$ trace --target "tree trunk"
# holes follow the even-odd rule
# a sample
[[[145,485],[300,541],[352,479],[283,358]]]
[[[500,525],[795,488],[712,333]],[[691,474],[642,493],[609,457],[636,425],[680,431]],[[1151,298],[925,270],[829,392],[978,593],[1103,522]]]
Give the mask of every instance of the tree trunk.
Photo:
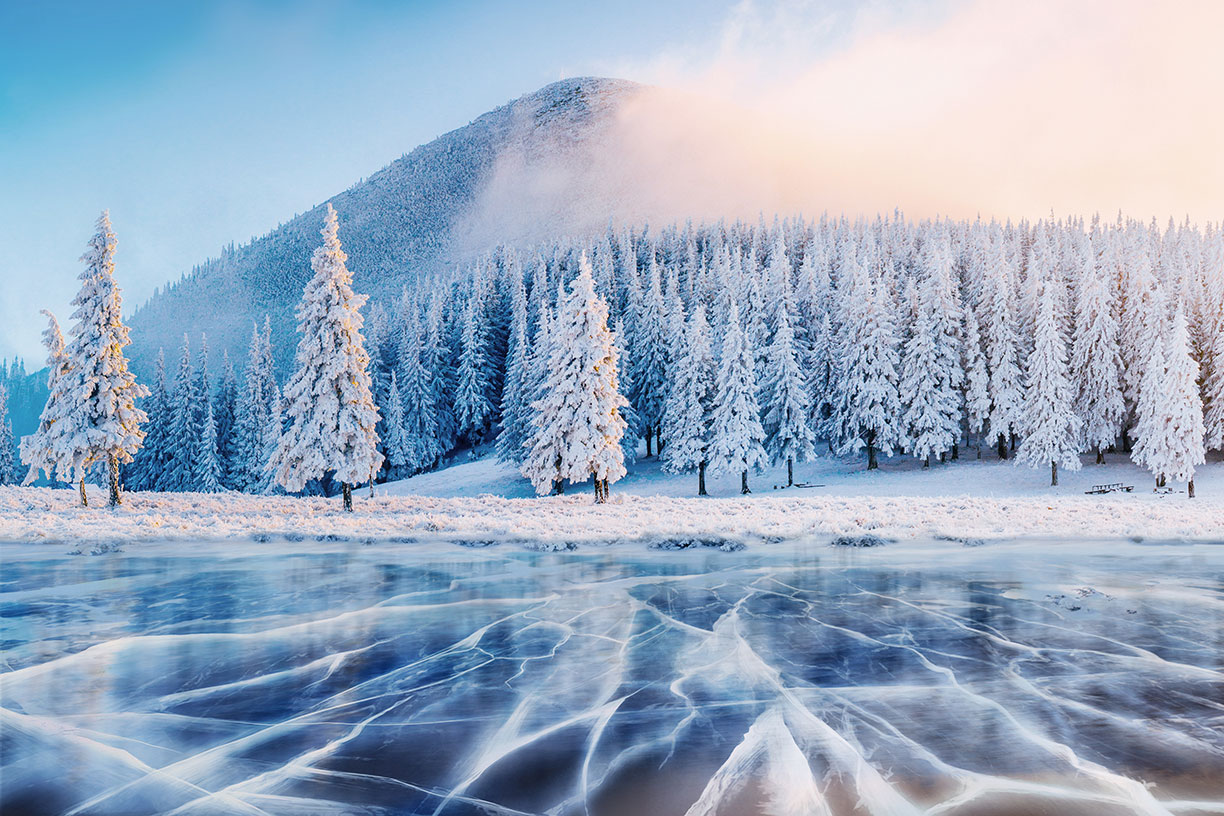
[[[999,433],[997,441],[997,451],[1000,460],[1008,460],[1008,454],[1007,441],[1005,435]]]
[[[85,480],[84,475],[82,475],[79,482],[80,498],[82,507],[87,507],[88,503],[85,490]]]
[[[698,496],[708,496],[705,481],[707,463],[703,461],[699,464],[698,475]]]
[[[112,455],[108,457],[109,492],[110,490],[109,503],[109,507],[116,507],[120,505],[122,500],[120,495],[119,478],[119,464],[116,456]]]
[[[603,482],[598,478],[594,478],[594,484],[595,504],[601,504],[605,503],[606,499]]]
[[[342,482],[343,509],[347,512],[353,512],[352,495],[352,489],[350,484],[346,482]]]
[[[787,485],[788,487],[793,486],[794,482],[793,475],[793,458],[787,458],[787,466],[788,480]]]
[[[373,499],[375,495],[374,489],[375,483],[375,472],[372,467],[370,472],[369,489],[369,498]]]
[[[1188,487],[1187,491],[1188,495],[1188,498],[1192,499],[1195,498],[1195,494],[1194,481],[1192,477],[1188,482]]]
[[[1058,478],[1057,463],[1053,460],[1051,463],[1051,486],[1058,486]]]
[[[951,454],[951,461],[959,461],[959,443],[955,443],[952,447]]]
[[[868,443],[867,450],[868,448],[868,465],[867,469],[870,470],[878,469],[877,453],[875,447],[872,443]]]
[[[1097,445],[1096,450],[1096,464],[1100,465],[1105,463],[1104,453],[1100,445]]]
[[[922,464],[923,469],[929,469],[931,465],[932,461],[932,457],[929,453],[923,461],[923,466]]]
[[[556,479],[553,484],[553,495],[559,496],[564,494],[564,479]]]
[[[655,431],[656,451],[657,455],[661,456],[664,446],[664,441],[661,435],[661,426],[656,426]]]
[[[1156,484],[1157,488],[1162,488],[1166,487],[1166,479],[1164,475],[1159,475],[1161,476],[1157,477]]]
[[[741,476],[742,483],[741,490],[741,495],[746,495],[751,492],[748,485],[748,473],[747,469],[742,471]]]
[[[648,458],[652,456],[652,429],[647,428],[645,434],[645,457]]]

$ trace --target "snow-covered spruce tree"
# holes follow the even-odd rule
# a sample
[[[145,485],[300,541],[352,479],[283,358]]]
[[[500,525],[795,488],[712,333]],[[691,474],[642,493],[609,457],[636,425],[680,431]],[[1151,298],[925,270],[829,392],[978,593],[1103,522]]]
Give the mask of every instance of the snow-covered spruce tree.
[[[435,379],[424,365],[425,341],[421,329],[419,312],[406,315],[402,339],[397,384],[400,390],[403,415],[401,432],[405,461],[406,475],[412,475],[435,465],[445,452],[441,444]]]
[[[24,438],[20,444],[20,459],[29,468],[22,484],[30,484],[38,478],[39,471],[44,472],[47,480],[53,480],[57,472],[65,475],[68,466],[59,458],[62,453],[53,446],[50,430],[55,417],[60,415],[64,409],[56,403],[54,397],[59,392],[56,384],[69,368],[69,362],[65,352],[65,344],[58,322],[53,313],[45,309],[40,312],[48,318],[48,325],[43,334],[43,343],[48,352],[47,360],[49,397],[41,413],[39,425],[35,433]]]
[[[607,304],[595,292],[591,267],[585,255],[581,256],[579,276],[571,283],[569,295],[561,306],[553,329],[544,397],[532,403],[537,432],[522,471],[541,495],[565,478],[574,484],[593,477],[597,504],[606,501],[610,484],[620,479],[625,473],[620,443],[626,426],[618,411],[627,403],[619,390],[615,341],[607,325]]]
[[[238,392],[235,372],[227,350],[223,352],[222,375],[213,401],[217,432],[217,449],[221,467],[221,480],[224,487],[234,488],[230,481],[231,465],[234,459]]]
[[[1001,227],[993,222],[983,241],[984,267],[983,271],[982,316],[983,336],[990,376],[989,385],[991,404],[989,421],[990,431],[996,440],[999,459],[1007,459],[1011,440],[1023,428],[1023,385],[1019,362],[1018,339],[1013,305],[1016,298],[1012,280],[1011,266],[1007,256],[1006,240]]]
[[[275,452],[276,481],[290,491],[301,491],[308,481],[332,472],[342,485],[344,510],[352,512],[351,486],[372,478],[383,462],[375,432],[379,413],[373,401],[368,358],[361,333],[363,322],[360,309],[368,297],[355,294],[351,287],[352,276],[346,266],[347,257],[340,245],[336,212],[329,203],[322,232],[324,243],[314,251],[311,262],[314,275],[305,288],[297,312],[300,338],[295,358],[296,369],[286,384],[284,394],[289,424]]]
[[[200,400],[196,390],[197,379],[194,374],[188,336],[184,334],[182,352],[169,411],[168,451],[161,486],[162,490],[177,492],[195,491],[197,487],[195,464],[200,427],[196,419],[196,407]]]
[[[794,334],[791,328],[786,299],[777,299],[773,339],[768,351],[763,388],[765,445],[773,464],[785,463],[787,467],[787,487],[794,484],[793,466],[796,461],[805,462],[815,459],[815,436],[809,423],[810,405],[806,380],[800,367]]]
[[[493,414],[493,405],[489,399],[490,384],[487,378],[486,331],[483,325],[484,315],[480,298],[474,291],[470,296],[462,318],[461,350],[454,404],[459,427],[459,433],[467,437],[473,447],[483,441]]]
[[[659,268],[652,255],[645,283],[647,288],[641,300],[641,311],[634,320],[633,365],[629,397],[638,415],[641,425],[641,434],[646,444],[646,457],[653,454],[652,444],[656,442],[667,389],[667,372],[668,340],[665,336],[664,305]]]
[[[1163,475],[1153,469],[1160,461],[1159,443],[1164,414],[1163,408],[1168,328],[1167,303],[1163,289],[1154,276],[1147,280],[1151,287],[1134,301],[1141,302],[1147,307],[1137,344],[1139,353],[1135,366],[1140,368],[1136,399],[1134,423],[1131,432],[1133,442],[1131,450],[1132,461],[1155,472],[1158,487],[1164,487]]]
[[[79,277],[83,285],[72,303],[76,308],[70,342],[65,349],[67,367],[58,378],[47,404],[56,410],[43,418],[49,423],[45,440],[62,478],[70,472],[79,483],[82,506],[87,503],[84,486],[86,471],[97,462],[109,468],[110,504],[116,506],[121,503],[119,466],[130,462],[144,439],[145,412],[136,407],[136,400],[148,395],[148,390],[136,382],[122,350],[129,344],[128,329],[121,320],[121,295],[113,277],[116,242],[107,211],[98,218],[96,231],[81,259],[86,267]]]
[[[388,397],[387,414],[383,422],[385,432],[384,447],[389,465],[388,479],[397,479],[408,475],[407,467],[412,457],[404,430],[404,409],[396,371],[391,371]]]
[[[748,471],[757,471],[766,464],[764,445],[765,435],[760,420],[754,360],[742,327],[737,304],[733,301],[730,308],[717,375],[715,405],[712,416],[709,457],[714,474],[740,472],[742,494],[749,494]]]
[[[149,419],[146,428],[146,438],[129,471],[128,488],[140,491],[155,491],[159,489],[167,461],[171,412],[171,403],[166,379],[164,350],[160,349],[156,360],[154,377],[149,396],[143,406]]]
[[[430,403],[434,408],[434,418],[439,458],[454,447],[458,434],[458,424],[454,408],[454,367],[452,363],[447,328],[444,317],[441,297],[436,291],[426,312],[425,345],[422,355],[422,363],[425,368],[431,393]],[[406,400],[408,383],[401,372],[401,387],[405,389]],[[405,406],[410,408],[412,404],[409,400]]]
[[[1058,466],[1074,471],[1080,468],[1078,453],[1082,424],[1072,409],[1074,393],[1067,366],[1067,349],[1062,330],[1063,319],[1061,284],[1050,276],[1042,285],[1035,316],[1033,353],[1029,356],[1024,406],[1028,423],[1019,451],[1018,459],[1035,468],[1049,465],[1051,472],[1051,486],[1058,485]]]
[[[877,454],[891,455],[900,438],[899,430],[901,407],[898,391],[898,347],[892,299],[881,274],[873,274],[853,247],[848,246],[843,254],[843,275],[846,281],[839,322],[842,328],[837,361],[837,393],[835,401],[835,424],[838,442],[836,451],[843,455],[867,448],[869,470],[878,468]],[[872,251],[866,255],[872,264],[880,264]]]
[[[500,427],[496,444],[496,452],[500,461],[515,465],[521,464],[524,453],[529,417],[528,403],[529,373],[528,366],[529,362],[527,296],[522,276],[516,272],[512,277],[511,310],[511,320],[508,340],[505,375],[502,393]]]
[[[270,321],[265,318],[263,332],[254,326],[244,377],[243,389],[239,396],[236,410],[233,453],[229,466],[229,483],[234,489],[258,494],[266,480],[267,465],[265,435],[276,385],[271,354]]]
[[[194,460],[194,490],[206,493],[217,493],[223,491],[222,479],[223,471],[217,447],[218,433],[214,410],[211,400],[203,399],[203,413],[199,430],[196,439],[196,448]]]
[[[16,448],[8,407],[8,391],[4,385],[0,383],[0,486],[13,484],[17,483]]]
[[[1196,467],[1205,462],[1204,429],[1202,403],[1197,381],[1199,372],[1197,364],[1192,357],[1187,322],[1183,309],[1179,307],[1174,317],[1165,355],[1166,361],[1158,418],[1151,435],[1143,441],[1147,449],[1146,464],[1162,485],[1167,480],[1187,482],[1188,497],[1194,498],[1194,475]]]
[[[1071,356],[1071,369],[1078,385],[1075,410],[1083,422],[1084,447],[1095,451],[1098,465],[1104,462],[1104,451],[1116,443],[1125,419],[1125,407],[1122,390],[1118,324],[1114,314],[1110,282],[1091,259],[1081,271],[1075,318],[1075,328]]]
[[[1224,321],[1221,327],[1214,332],[1209,367],[1204,377],[1203,391],[1206,408],[1204,418],[1207,449],[1224,449]],[[1220,307],[1224,314],[1224,304]]]
[[[936,456],[942,458],[957,442],[961,424],[959,394],[963,379],[958,341],[958,325],[960,317],[952,274],[952,260],[946,232],[940,227],[928,234],[922,253],[922,278],[917,287],[916,313],[911,336],[904,345],[899,393],[905,412],[902,420],[911,451],[928,466]]]
[[[977,438],[977,458],[981,458],[981,438],[985,431],[989,419],[991,404],[989,389],[989,374],[981,340],[981,335],[975,309],[966,307],[963,334],[962,358],[965,375],[964,398],[967,431]]]
[[[664,413],[663,432],[668,442],[663,457],[665,470],[672,473],[681,473],[696,469],[698,473],[698,496],[707,496],[705,477],[709,461],[712,413],[715,385],[715,367],[704,306],[698,304],[686,324],[674,379]]]

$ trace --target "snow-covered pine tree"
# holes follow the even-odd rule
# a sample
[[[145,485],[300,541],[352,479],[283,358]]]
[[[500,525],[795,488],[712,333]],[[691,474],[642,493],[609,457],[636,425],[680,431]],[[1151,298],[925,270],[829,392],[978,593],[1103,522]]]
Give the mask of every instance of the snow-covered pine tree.
[[[1204,418],[1207,449],[1224,449],[1224,321],[1221,327],[1214,332],[1208,370],[1204,377],[1203,392],[1206,409]],[[1224,313],[1224,305],[1221,305],[1222,313]]]
[[[1080,273],[1071,358],[1071,369],[1078,385],[1075,410],[1083,423],[1085,448],[1095,451],[1097,464],[1104,463],[1104,450],[1115,444],[1125,419],[1125,407],[1121,384],[1121,361],[1119,349],[1119,332],[1112,301],[1112,288],[1102,269],[1098,268],[1095,257],[1089,257]]]
[[[898,343],[894,317],[894,306],[881,270],[872,271],[868,263],[877,266],[881,263],[871,247],[864,252],[867,262],[860,258],[858,250],[849,242],[843,247],[841,276],[845,284],[839,323],[842,328],[838,351],[835,414],[838,453],[843,455],[867,448],[869,470],[878,468],[877,453],[891,455],[900,438],[899,425],[901,406],[898,391]]]
[[[960,315],[953,278],[952,261],[946,230],[941,226],[928,231],[922,252],[922,277],[917,290],[915,319],[911,336],[904,345],[899,392],[905,411],[902,419],[911,451],[928,466],[936,456],[942,458],[957,442],[961,424],[959,394],[964,375],[961,365],[958,334]]]
[[[742,326],[737,303],[731,302],[717,374],[715,404],[712,414],[709,456],[713,473],[737,473],[741,474],[741,494],[749,494],[748,471],[756,471],[765,465],[766,456],[764,448],[765,434],[760,422],[754,359]]]
[[[969,433],[977,437],[977,458],[981,457],[981,438],[985,431],[990,413],[991,403],[989,387],[989,373],[985,356],[982,348],[981,333],[974,308],[966,307],[965,312],[962,353],[963,369],[965,373],[964,399],[966,416],[966,425]]]
[[[1024,391],[1019,362],[1018,340],[1013,304],[1016,299],[1004,233],[998,224],[994,222],[984,234],[982,251],[984,256],[982,307],[983,338],[987,356],[991,405],[989,420],[990,432],[996,440],[999,459],[1007,459],[1011,440],[1023,427],[1023,405]]]
[[[273,382],[268,393],[268,410],[262,417],[264,424],[260,432],[259,440],[262,447],[256,462],[261,469],[258,474],[258,480],[251,485],[251,492],[263,495],[273,495],[282,489],[279,481],[278,454],[286,431],[284,417],[285,401],[278,385]]]
[[[223,491],[222,479],[223,471],[217,447],[218,433],[212,401],[208,399],[203,399],[203,415],[200,427],[196,437],[196,447],[194,459],[194,490],[205,493],[217,493]]]
[[[440,439],[436,385],[423,360],[426,353],[425,340],[421,328],[419,311],[414,310],[406,316],[401,344],[400,363],[396,383],[401,393],[401,403],[403,410],[401,436],[405,459],[406,475],[411,475],[434,466],[445,452]]]
[[[223,352],[222,375],[213,401],[217,432],[217,449],[221,467],[221,481],[223,486],[229,488],[234,487],[230,482],[231,464],[234,458],[235,444],[235,430],[237,411],[237,388],[235,372],[227,350]]]
[[[38,478],[39,471],[44,472],[47,479],[52,481],[59,473],[62,480],[72,478],[68,471],[71,466],[61,458],[61,452],[55,447],[50,429],[55,418],[63,414],[63,408],[57,402],[57,395],[62,393],[57,387],[57,383],[69,367],[69,360],[65,352],[65,343],[57,320],[52,312],[44,309],[40,312],[48,318],[48,325],[42,334],[43,342],[48,352],[47,360],[49,397],[41,413],[39,425],[35,433],[22,439],[20,445],[20,460],[29,467],[22,484],[29,484]]]
[[[794,334],[791,328],[786,298],[779,298],[776,303],[773,339],[769,347],[765,372],[766,380],[763,388],[765,445],[773,464],[786,463],[787,469],[787,487],[794,484],[793,466],[796,461],[805,462],[815,459],[815,436],[810,425],[810,403],[807,383],[799,363]]]
[[[667,389],[667,373],[668,341],[665,335],[664,313],[665,307],[661,286],[660,271],[652,255],[645,280],[646,290],[641,300],[641,310],[634,321],[633,364],[629,397],[638,415],[641,426],[641,435],[646,444],[646,456],[651,456],[662,416]]]
[[[388,397],[387,414],[383,422],[385,433],[384,446],[389,467],[388,479],[398,479],[410,474],[407,469],[410,461],[415,457],[410,453],[408,441],[405,434],[405,414],[396,371],[391,371]]]
[[[558,313],[552,336],[545,395],[532,404],[538,432],[522,470],[540,495],[565,478],[573,484],[594,477],[596,502],[606,502],[610,485],[626,474],[620,442],[626,425],[618,410],[627,403],[619,391],[616,351],[613,336],[607,325],[607,304],[595,292],[591,267],[584,253],[579,262],[580,271]]]
[[[1074,393],[1067,366],[1067,346],[1063,330],[1062,284],[1049,273],[1040,288],[1034,328],[1034,349],[1029,357],[1024,409],[1029,421],[1017,457],[1034,468],[1048,466],[1051,470],[1051,486],[1058,486],[1058,466],[1074,471],[1080,468],[1078,453],[1083,425],[1072,409]]]
[[[663,456],[665,470],[672,473],[681,473],[696,469],[698,473],[698,496],[707,496],[705,477],[708,465],[716,371],[704,306],[698,304],[686,324],[674,379],[664,413],[663,432],[668,442]]]
[[[0,485],[11,485],[17,483],[16,448],[8,407],[8,392],[4,384],[0,383]]]
[[[1131,457],[1136,464],[1156,472],[1158,487],[1163,487],[1162,474],[1156,471],[1161,455],[1159,448],[1165,413],[1163,409],[1168,329],[1167,302],[1163,288],[1152,275],[1146,279],[1148,286],[1147,292],[1137,292],[1133,303],[1142,303],[1147,307],[1137,344],[1138,359],[1135,365],[1141,367],[1136,397],[1134,424],[1131,433],[1132,440]]]
[[[428,383],[431,390],[430,404],[434,407],[434,420],[439,458],[454,447],[458,436],[458,423],[454,409],[454,397],[455,387],[448,334],[441,297],[436,291],[426,312],[425,345],[422,355],[422,363],[428,376]],[[406,400],[408,383],[401,372],[401,387],[405,389]],[[410,408],[412,404],[409,400],[405,407]]]
[[[195,465],[201,427],[196,418],[196,408],[200,401],[196,388],[197,381],[193,367],[188,336],[184,334],[182,352],[170,403],[168,445],[165,468],[161,482],[161,490],[180,492],[195,491],[198,486]]]
[[[502,392],[500,428],[496,444],[496,449],[499,460],[516,466],[522,463],[529,419],[528,400],[529,376],[528,365],[529,361],[527,297],[522,275],[516,273],[511,282],[511,320],[508,341],[504,382]],[[604,258],[605,265],[610,265],[610,259]]]
[[[164,350],[159,349],[155,365],[154,381],[144,407],[149,420],[146,426],[146,436],[142,447],[129,470],[128,487],[135,490],[146,491],[159,491],[167,461],[169,438],[169,424],[171,417],[171,402],[167,387]]]
[[[276,385],[271,354],[270,321],[265,318],[263,333],[254,325],[244,377],[243,390],[239,397],[236,411],[233,454],[229,467],[229,483],[235,489],[247,492],[259,493],[266,480],[267,465],[265,435]]]
[[[61,476],[70,470],[79,483],[82,506],[87,503],[83,485],[86,471],[97,462],[108,466],[111,505],[121,503],[119,466],[130,462],[144,440],[145,413],[136,406],[136,400],[148,395],[148,390],[134,379],[122,350],[129,344],[128,329],[121,320],[121,295],[113,277],[116,242],[107,211],[98,218],[96,231],[81,259],[86,267],[80,276],[83,285],[71,304],[76,307],[70,341],[65,350],[68,366],[59,377],[47,403],[56,410],[44,418],[49,422],[46,439]]]
[[[1144,444],[1147,449],[1146,464],[1162,486],[1168,480],[1187,482],[1188,497],[1194,498],[1194,475],[1197,466],[1205,462],[1204,429],[1202,403],[1197,381],[1199,369],[1191,353],[1188,325],[1183,309],[1179,307],[1174,317],[1165,355],[1166,362],[1158,410],[1159,414],[1152,436],[1145,439]]]
[[[483,325],[484,313],[480,295],[474,291],[470,295],[462,316],[461,350],[454,404],[460,433],[474,446],[482,442],[493,414],[493,406],[489,399],[490,384],[487,379],[486,332]]]
[[[281,438],[275,454],[276,481],[289,491],[301,491],[311,479],[319,479],[330,471],[342,484],[344,510],[352,512],[351,486],[370,479],[382,464],[375,429],[379,416],[371,391],[369,361],[361,333],[363,321],[360,311],[368,296],[353,293],[351,276],[339,238],[336,212],[329,203],[322,232],[324,243],[314,251],[311,262],[314,275],[305,288],[297,313],[300,338],[295,358],[296,369],[283,390],[290,424]]]

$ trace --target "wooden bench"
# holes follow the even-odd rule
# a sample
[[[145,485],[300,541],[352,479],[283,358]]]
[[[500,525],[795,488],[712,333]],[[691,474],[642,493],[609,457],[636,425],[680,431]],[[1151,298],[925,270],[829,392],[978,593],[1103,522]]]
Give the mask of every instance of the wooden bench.
[[[1089,490],[1085,491],[1086,494],[1104,494],[1117,491],[1132,492],[1135,486],[1131,485],[1126,485],[1122,483],[1113,483],[1111,484],[1105,484],[1095,485]]]

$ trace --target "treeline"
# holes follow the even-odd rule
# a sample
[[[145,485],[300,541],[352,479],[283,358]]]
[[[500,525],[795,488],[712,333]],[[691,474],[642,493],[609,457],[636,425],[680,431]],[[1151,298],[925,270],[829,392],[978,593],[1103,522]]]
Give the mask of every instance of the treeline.
[[[932,465],[959,457],[968,445],[1052,471],[1079,467],[1079,453],[1123,450],[1163,480],[1190,481],[1206,450],[1224,445],[1224,235],[1219,226],[1069,220],[1028,223],[912,221],[896,216],[871,220],[823,219],[611,230],[598,240],[565,240],[530,251],[500,249],[467,269],[408,288],[397,302],[373,304],[365,325],[383,465],[376,479],[399,478],[435,467],[456,450],[493,443],[500,458],[522,465],[528,456],[561,288],[576,276],[582,254],[590,258],[596,292],[605,300],[619,353],[628,451],[661,456],[669,470],[748,474],[769,462],[792,464],[827,450],[843,456],[861,451],[875,468],[880,454],[909,453]],[[265,465],[282,421],[266,327],[255,331],[241,384],[226,363],[218,383],[209,383],[203,346],[193,355],[185,347],[172,386],[160,365],[152,389],[150,438],[131,469],[130,484],[161,490],[273,490]]]

